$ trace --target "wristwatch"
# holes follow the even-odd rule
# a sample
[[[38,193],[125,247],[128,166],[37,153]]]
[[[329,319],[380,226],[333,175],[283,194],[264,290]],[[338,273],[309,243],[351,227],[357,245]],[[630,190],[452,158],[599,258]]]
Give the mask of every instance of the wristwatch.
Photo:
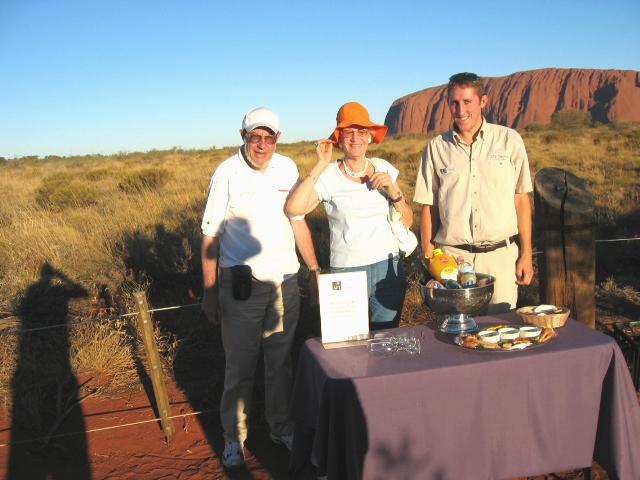
[[[393,199],[391,198],[387,199],[389,200],[389,203],[394,204],[402,200],[403,196],[402,192],[400,192],[397,198]]]

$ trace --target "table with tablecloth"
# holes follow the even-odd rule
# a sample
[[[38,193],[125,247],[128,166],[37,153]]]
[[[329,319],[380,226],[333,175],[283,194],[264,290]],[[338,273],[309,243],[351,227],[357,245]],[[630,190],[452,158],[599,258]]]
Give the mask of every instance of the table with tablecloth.
[[[370,355],[367,346],[325,349],[318,338],[307,340],[300,353],[292,401],[292,413],[296,428],[290,474],[295,478],[306,478],[311,473],[331,479],[497,479],[541,474],[590,467],[594,458],[614,478],[640,480],[640,407],[623,357],[614,339],[570,319],[550,342],[520,351],[475,351],[455,345],[451,337],[426,326],[399,328],[390,333],[419,337],[422,351],[416,356],[402,351],[389,355]],[[478,317],[478,324],[522,323],[514,313],[498,316]]]

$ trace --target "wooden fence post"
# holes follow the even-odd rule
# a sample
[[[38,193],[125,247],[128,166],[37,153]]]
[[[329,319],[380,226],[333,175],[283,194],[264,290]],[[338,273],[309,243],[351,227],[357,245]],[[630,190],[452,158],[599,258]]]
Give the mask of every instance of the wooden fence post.
[[[539,262],[540,298],[543,303],[566,306],[571,309],[571,317],[590,327],[595,329],[595,253],[594,220],[595,198],[586,182],[571,173],[558,168],[544,168],[536,174],[534,187],[535,219],[534,229],[540,249],[544,252]]]
[[[167,444],[169,444],[175,431],[173,423],[170,417],[171,410],[159,355],[153,332],[153,327],[145,293],[141,291],[133,293],[138,307],[138,319],[137,323],[138,331],[143,340],[144,345],[149,363],[150,376],[152,381],[154,394],[160,415],[162,427],[166,438]]]

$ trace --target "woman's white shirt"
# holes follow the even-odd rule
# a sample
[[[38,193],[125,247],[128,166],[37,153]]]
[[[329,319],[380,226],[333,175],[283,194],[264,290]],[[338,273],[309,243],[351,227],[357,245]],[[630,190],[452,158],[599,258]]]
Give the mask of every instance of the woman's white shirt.
[[[328,217],[330,233],[330,265],[335,268],[361,266],[378,262],[398,253],[398,244],[388,222],[389,202],[384,193],[371,187],[369,182],[361,184],[347,179],[339,168],[339,162],[331,162],[323,172],[316,183],[315,190],[324,206]],[[371,161],[376,171],[387,172],[395,184],[400,172],[385,160],[372,157]]]

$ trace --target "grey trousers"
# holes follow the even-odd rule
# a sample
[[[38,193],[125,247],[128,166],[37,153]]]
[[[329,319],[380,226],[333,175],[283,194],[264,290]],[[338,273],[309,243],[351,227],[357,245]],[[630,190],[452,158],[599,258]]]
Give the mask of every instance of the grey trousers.
[[[225,440],[245,442],[247,435],[247,418],[250,413],[255,370],[261,345],[264,357],[265,413],[271,431],[275,436],[289,433],[293,430],[289,414],[292,373],[290,353],[299,316],[299,294],[296,274],[279,285],[253,280],[251,297],[246,300],[235,300],[231,293],[231,270],[222,268],[219,277],[219,289],[222,320],[222,338],[226,362],[224,388],[220,408],[220,412]]]

